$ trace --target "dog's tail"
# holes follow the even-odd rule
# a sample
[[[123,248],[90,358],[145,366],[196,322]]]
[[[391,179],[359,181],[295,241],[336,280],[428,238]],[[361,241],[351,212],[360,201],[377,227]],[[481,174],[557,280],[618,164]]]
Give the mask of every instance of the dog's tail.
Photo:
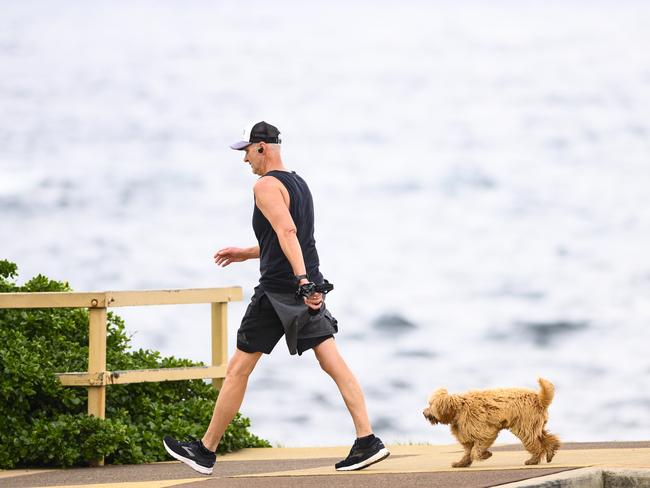
[[[547,380],[540,377],[538,381],[541,388],[539,394],[539,398],[541,403],[544,408],[548,408],[552,401],[554,397],[555,388],[553,384]]]

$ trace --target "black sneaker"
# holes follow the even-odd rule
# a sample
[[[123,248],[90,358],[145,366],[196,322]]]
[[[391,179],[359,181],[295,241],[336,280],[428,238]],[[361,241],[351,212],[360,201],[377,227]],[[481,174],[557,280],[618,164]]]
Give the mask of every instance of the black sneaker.
[[[169,436],[165,436],[163,442],[166,451],[174,458],[186,464],[198,472],[204,474],[208,475],[212,474],[213,469],[216,459],[216,455],[203,446],[200,440],[195,439],[189,442],[180,442]]]
[[[390,453],[379,438],[372,435],[372,437],[357,439],[352,447],[348,456],[345,460],[341,461],[335,465],[336,470],[341,471],[350,471],[363,469],[388,457]]]

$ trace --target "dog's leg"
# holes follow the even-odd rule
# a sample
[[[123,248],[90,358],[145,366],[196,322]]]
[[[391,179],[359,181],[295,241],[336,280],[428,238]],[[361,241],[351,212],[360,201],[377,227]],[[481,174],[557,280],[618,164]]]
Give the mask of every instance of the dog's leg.
[[[487,449],[493,444],[497,437],[498,431],[491,433],[490,437],[485,438],[480,440],[476,442],[473,448],[472,454],[472,458],[476,460],[485,460],[490,458],[493,454]]]
[[[472,459],[477,460],[482,460],[487,459],[492,455],[485,447],[478,442],[474,444],[471,455]]]
[[[489,446],[481,446],[480,449],[474,448],[474,452],[476,453],[476,456],[473,456],[477,459],[484,460],[489,459],[493,455],[488,449]]]
[[[544,446],[546,454],[546,460],[550,463],[557,451],[560,447],[560,441],[558,437],[554,435],[549,433],[545,430],[542,431],[543,438],[542,442]]]
[[[525,461],[526,465],[538,465],[542,456],[545,452],[545,447],[540,436],[535,438],[527,439],[523,442],[525,449],[532,455],[529,459]]]
[[[521,441],[524,448],[532,455],[529,459],[525,461],[525,465],[535,465],[539,464],[541,458],[545,451],[542,441],[541,433],[537,435],[531,431],[532,429],[522,431],[514,428],[510,431],[517,436]]]
[[[463,458],[462,457],[460,461],[452,463],[452,467],[458,468],[463,467],[469,467],[472,463],[472,459],[471,454],[474,443],[472,442],[465,443],[461,443],[465,451]]]
[[[538,465],[540,462],[541,457],[541,453],[539,454],[533,454],[530,458],[525,461],[525,465]]]

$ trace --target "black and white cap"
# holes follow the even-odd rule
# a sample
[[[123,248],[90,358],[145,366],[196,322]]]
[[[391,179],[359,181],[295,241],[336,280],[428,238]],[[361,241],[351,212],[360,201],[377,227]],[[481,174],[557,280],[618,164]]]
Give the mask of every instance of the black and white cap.
[[[230,145],[230,148],[236,150],[243,150],[252,143],[261,142],[280,144],[281,140],[279,136],[280,132],[276,127],[263,121],[251,124],[244,129],[242,140]]]

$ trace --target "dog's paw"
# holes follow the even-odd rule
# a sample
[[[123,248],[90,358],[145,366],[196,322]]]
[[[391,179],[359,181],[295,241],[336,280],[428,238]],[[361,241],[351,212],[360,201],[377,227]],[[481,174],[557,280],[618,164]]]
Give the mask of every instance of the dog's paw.
[[[535,465],[539,464],[540,460],[539,457],[534,457],[525,461],[525,465]]]
[[[469,461],[465,461],[463,458],[463,460],[456,462],[452,463],[452,467],[456,468],[460,468],[467,467],[471,465],[471,460]]]
[[[483,460],[490,459],[488,458],[492,457],[492,453],[489,451],[484,451],[481,456],[481,459]]]

